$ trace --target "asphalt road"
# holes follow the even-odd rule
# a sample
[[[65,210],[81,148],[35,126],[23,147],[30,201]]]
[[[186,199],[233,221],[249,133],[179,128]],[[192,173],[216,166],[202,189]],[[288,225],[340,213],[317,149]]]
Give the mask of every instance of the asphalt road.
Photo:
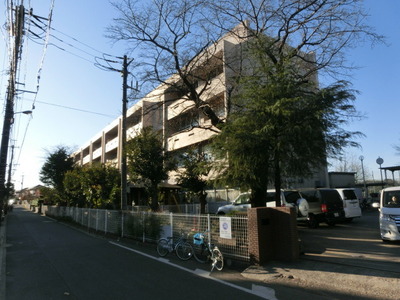
[[[371,209],[363,212],[363,216],[354,220],[350,223],[338,224],[332,227],[322,224],[316,229],[310,229],[304,226],[299,226],[299,234],[303,244],[304,252],[310,257],[316,257],[335,258],[345,260],[358,259],[357,262],[366,266],[374,267],[381,270],[397,272],[400,277],[400,242],[384,242],[380,239],[378,209]]]
[[[305,253],[299,262],[290,263],[272,262],[262,266],[252,266],[248,268],[236,264],[219,272],[209,273],[209,265],[200,265],[193,260],[185,262],[179,261],[174,255],[169,255],[166,259],[158,257],[154,245],[137,244],[131,241],[119,241],[114,238],[94,236],[32,212],[17,207],[7,218],[6,261],[6,279],[0,291],[0,299],[133,299],[162,299],[166,298],[183,299],[202,299],[217,297],[221,299],[319,299],[399,299],[397,290],[400,282],[400,243],[384,243],[380,240],[378,226],[378,212],[372,210],[364,212],[363,217],[348,224],[339,224],[331,228],[323,224],[315,230],[299,225],[299,234],[302,240]],[[0,275],[0,283],[5,278]]]
[[[226,283],[199,269],[187,270],[162,261],[156,257],[144,255],[137,251],[130,250],[106,239],[92,236],[50,219],[20,208],[16,208],[7,216],[6,295],[6,300],[21,299],[160,299],[170,298],[177,299],[205,299],[209,298],[228,299],[261,299],[245,287]],[[268,291],[262,290],[263,294],[267,295]]]

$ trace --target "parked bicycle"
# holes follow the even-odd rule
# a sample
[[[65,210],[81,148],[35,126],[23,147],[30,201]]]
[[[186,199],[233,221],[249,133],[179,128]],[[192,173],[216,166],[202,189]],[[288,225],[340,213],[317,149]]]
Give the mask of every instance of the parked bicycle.
[[[201,263],[205,263],[211,261],[212,264],[211,273],[215,267],[219,271],[223,270],[224,263],[222,254],[218,247],[206,240],[206,232],[202,233],[196,233],[193,237],[193,251],[194,249],[193,255],[197,261]]]
[[[158,240],[157,247],[157,251],[159,255],[163,257],[172,252],[175,251],[176,255],[182,260],[187,260],[191,258],[193,254],[193,249],[190,243],[187,242],[187,238],[185,236],[183,232],[182,232],[180,236],[176,242],[173,241],[173,237],[162,238]]]

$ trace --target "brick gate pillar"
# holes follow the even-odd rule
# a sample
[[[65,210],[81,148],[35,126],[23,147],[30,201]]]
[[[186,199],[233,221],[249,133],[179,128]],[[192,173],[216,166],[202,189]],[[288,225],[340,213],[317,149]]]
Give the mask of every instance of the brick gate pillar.
[[[297,260],[300,253],[297,226],[296,213],[295,208],[283,207],[271,208],[262,207],[258,208],[253,208],[248,210],[248,224],[249,250],[250,258],[252,263],[261,264],[271,260]]]

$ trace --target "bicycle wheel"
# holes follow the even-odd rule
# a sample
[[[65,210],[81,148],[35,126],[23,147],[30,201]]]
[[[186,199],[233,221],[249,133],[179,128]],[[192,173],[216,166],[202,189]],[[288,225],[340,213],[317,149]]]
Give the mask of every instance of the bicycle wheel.
[[[191,258],[193,254],[193,250],[192,247],[189,243],[185,242],[179,242],[176,246],[175,250],[178,257],[179,258],[182,260],[187,260]]]
[[[208,249],[204,244],[198,245],[194,244],[193,247],[193,254],[196,260],[201,263],[206,263],[209,259],[209,253]]]
[[[216,247],[212,250],[213,269],[214,267],[219,271],[221,271],[222,270],[224,265],[223,256],[220,250]]]
[[[157,251],[159,255],[163,257],[167,255],[169,252],[169,241],[167,239],[163,238],[159,240],[157,244]]]

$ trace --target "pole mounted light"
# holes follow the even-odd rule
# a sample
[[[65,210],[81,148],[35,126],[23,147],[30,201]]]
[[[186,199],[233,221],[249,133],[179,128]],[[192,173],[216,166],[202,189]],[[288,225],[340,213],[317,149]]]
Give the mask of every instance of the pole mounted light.
[[[359,158],[361,162],[362,172],[363,179],[364,191],[364,198],[367,199],[368,197],[368,191],[365,178],[364,166],[363,164],[364,156],[361,155]]]
[[[384,187],[382,172],[382,168],[381,165],[383,164],[384,160],[380,157],[378,157],[376,161],[376,163],[379,165],[380,171],[381,180],[382,190]]]

